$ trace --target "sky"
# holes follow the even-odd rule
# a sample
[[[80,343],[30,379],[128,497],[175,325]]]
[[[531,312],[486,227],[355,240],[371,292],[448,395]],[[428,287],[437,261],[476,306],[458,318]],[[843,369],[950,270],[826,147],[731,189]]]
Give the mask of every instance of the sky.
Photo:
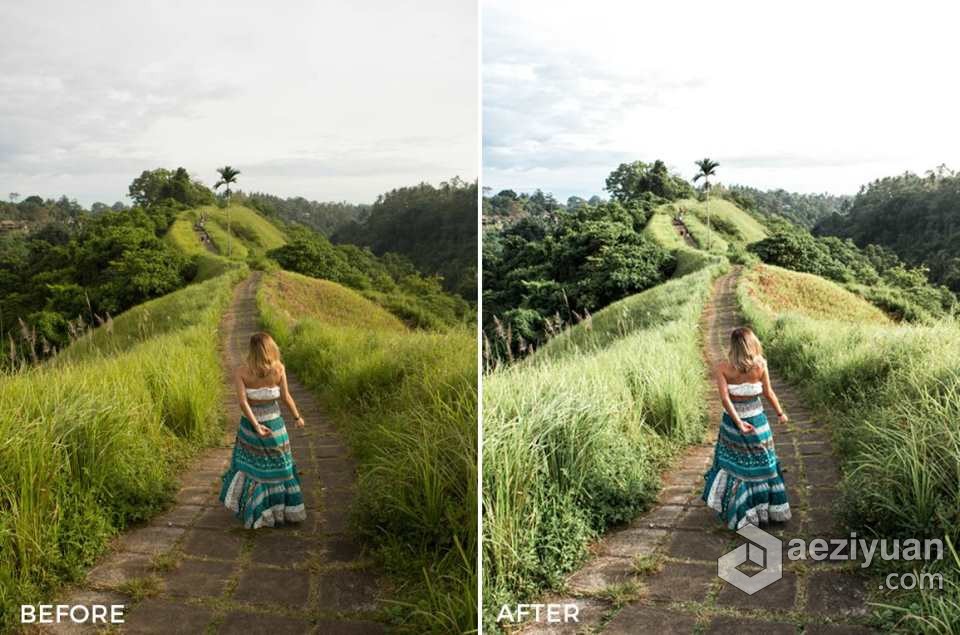
[[[182,166],[209,186],[217,180],[216,168],[228,164],[240,170],[240,189],[326,201],[372,202],[380,192],[425,181],[436,184],[457,175],[470,182],[478,177],[479,112],[477,4],[472,0],[359,0],[351,2],[287,0],[272,3],[251,1],[81,2],[33,1],[0,4],[0,196],[38,194],[48,199],[66,195],[83,203],[125,201],[129,183],[145,169]]]
[[[956,26],[960,21],[960,4],[944,2],[873,3],[812,1],[801,3],[747,2],[567,2],[482,0],[483,185],[497,191],[507,188],[525,192],[540,188],[564,200],[569,196],[604,195],[604,178],[622,162],[664,160],[671,169],[689,180],[697,171],[694,161],[708,156],[717,161],[719,182],[810,193],[854,194],[869,181],[910,171],[922,173],[939,165],[960,169],[960,95],[956,78]]]

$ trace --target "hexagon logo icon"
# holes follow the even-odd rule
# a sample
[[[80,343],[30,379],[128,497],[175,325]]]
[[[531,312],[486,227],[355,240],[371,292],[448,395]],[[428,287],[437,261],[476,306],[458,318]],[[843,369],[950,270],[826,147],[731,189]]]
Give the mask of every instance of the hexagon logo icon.
[[[736,532],[751,542],[742,544],[718,559],[718,576],[747,594],[751,595],[782,578],[782,541],[752,524],[747,524]],[[765,568],[751,576],[736,568],[748,560]]]

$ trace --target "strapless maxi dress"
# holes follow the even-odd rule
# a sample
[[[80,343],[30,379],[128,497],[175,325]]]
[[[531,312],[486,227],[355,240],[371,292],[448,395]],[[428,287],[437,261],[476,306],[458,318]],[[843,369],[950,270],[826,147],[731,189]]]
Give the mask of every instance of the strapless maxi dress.
[[[270,429],[271,435],[262,437],[256,433],[252,424],[245,416],[241,416],[229,468],[223,475],[219,500],[236,515],[246,528],[271,527],[289,522],[302,522],[306,517],[300,481],[291,451],[289,438],[279,405],[279,387],[246,390],[249,398],[272,399],[274,401],[249,405],[259,423]]]
[[[762,387],[760,383],[728,384],[730,396],[753,397],[732,402],[741,419],[755,427],[749,434],[742,433],[728,414],[723,413],[715,448],[713,463],[704,476],[705,483],[701,498],[718,516],[728,528],[736,530],[749,523],[757,525],[771,521],[783,522],[792,518],[782,471],[776,453],[771,429],[760,398]]]

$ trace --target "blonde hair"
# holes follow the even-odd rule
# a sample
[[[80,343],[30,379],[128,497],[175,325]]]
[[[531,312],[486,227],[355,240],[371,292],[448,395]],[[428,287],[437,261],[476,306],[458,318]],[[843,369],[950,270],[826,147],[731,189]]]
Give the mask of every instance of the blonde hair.
[[[731,332],[730,341],[730,346],[727,357],[730,364],[743,374],[764,363],[763,348],[759,340],[749,327],[738,327]]]
[[[265,377],[268,373],[274,369],[280,360],[280,354],[279,349],[272,337],[267,332],[259,332],[251,335],[246,361],[248,368],[259,377]]]

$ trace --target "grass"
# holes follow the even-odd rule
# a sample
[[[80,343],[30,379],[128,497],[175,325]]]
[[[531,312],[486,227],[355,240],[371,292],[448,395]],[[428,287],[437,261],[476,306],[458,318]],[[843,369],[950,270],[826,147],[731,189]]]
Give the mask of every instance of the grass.
[[[226,226],[225,221],[222,226],[216,221],[211,221],[205,223],[205,228],[209,237],[221,256],[233,260],[244,261],[250,256],[250,251],[244,241],[234,236],[231,245],[230,235],[226,230]]]
[[[769,356],[790,380],[800,385],[813,406],[829,413],[833,439],[843,465],[841,506],[848,527],[862,536],[910,538],[945,537],[956,545],[960,540],[960,428],[955,424],[960,418],[960,327],[951,319],[928,325],[891,324],[818,319],[795,312],[779,314],[755,301],[746,281],[738,290],[739,300],[746,316],[762,337]],[[874,617],[898,632],[950,632],[943,627],[960,623],[960,562],[954,557],[927,567],[931,570],[942,570],[947,583],[943,592],[907,592],[893,595],[885,601],[896,609],[883,608]]]
[[[188,288],[153,303],[146,325],[137,309],[116,318],[114,334],[95,333],[52,362],[0,377],[0,511],[0,616],[0,630],[10,626],[18,604],[47,602],[63,582],[78,580],[103,551],[109,538],[130,524],[145,519],[164,508],[172,497],[179,469],[189,456],[220,437],[221,378],[216,327],[237,276],[224,276],[206,284]],[[177,326],[150,324],[162,315],[171,315]],[[187,316],[177,313],[186,306]]]
[[[191,212],[186,212],[178,217],[170,227],[165,237],[166,240],[181,252],[190,256],[197,256],[205,253],[209,253],[203,246],[193,228],[196,217],[195,213]]]
[[[859,296],[830,281],[815,275],[793,271],[770,265],[758,265],[744,273],[743,281],[752,300],[766,312],[780,314],[795,313],[815,319],[890,325],[891,321],[882,311]]]
[[[232,295],[232,284],[246,275],[246,267],[239,267],[230,276],[213,278],[204,282],[190,285],[179,290],[136,306],[116,317],[102,327],[89,332],[63,351],[57,358],[58,362],[80,361],[92,357],[100,357],[124,352],[139,343],[162,334],[178,331],[197,324],[215,324],[221,311]]]
[[[686,247],[686,243],[679,235],[673,225],[672,220],[672,216],[662,211],[656,211],[649,219],[643,231],[645,235],[668,250],[682,249]]]
[[[264,252],[282,246],[287,242],[284,233],[277,227],[257,212],[244,206],[235,204],[223,209],[216,206],[207,206],[196,209],[198,213],[206,214],[208,219],[207,228],[212,237],[209,226],[213,225],[222,230],[222,236],[226,238],[227,218],[229,212],[231,231],[236,239],[240,239],[234,241],[234,257],[237,258],[236,252],[238,242],[242,243],[247,251],[254,249]],[[225,247],[220,253],[226,253]],[[219,245],[215,237],[213,241]]]
[[[586,545],[607,527],[630,519],[653,503],[659,489],[659,470],[685,445],[701,438],[705,423],[705,377],[699,339],[692,336],[714,279],[725,267],[722,261],[699,257],[705,268],[614,304],[554,339],[525,361],[490,373],[484,381],[484,466],[483,481],[484,535],[483,539],[485,631],[498,631],[493,619],[500,604],[527,601],[562,584],[564,575],[586,558]],[[685,254],[691,264],[695,254]]]
[[[633,333],[678,320],[695,323],[699,316],[699,311],[709,296],[711,288],[709,282],[716,272],[712,269],[705,268],[690,275],[672,279],[665,283],[610,304],[599,312],[548,341],[530,361],[535,364],[555,360],[573,354],[590,353],[604,348]]]
[[[334,282],[316,279],[292,272],[282,271],[266,279],[262,287],[264,304],[273,307],[284,323],[291,324],[300,319],[309,318],[331,327],[347,327],[400,333],[408,330],[399,319],[375,303],[361,296],[356,292]]]
[[[441,332],[406,329],[357,293],[336,284],[283,273],[264,276],[257,298],[264,327],[279,340],[287,364],[325,405],[350,444],[360,465],[356,523],[375,546],[378,556],[398,587],[399,600],[391,616],[399,625],[417,632],[445,633],[474,631],[476,622],[476,449],[477,431],[476,338],[473,329],[457,328]],[[311,287],[295,299],[284,289]]]
[[[711,253],[721,255],[728,252],[729,244],[720,232],[716,231],[716,228],[708,229],[706,225],[699,219],[695,216],[687,214],[684,218],[684,223],[693,239],[701,250]]]
[[[767,238],[768,233],[764,226],[752,216],[730,201],[712,196],[709,200],[709,212],[711,228],[717,232],[728,242],[748,244]],[[685,210],[685,221],[693,216],[703,223],[707,223],[707,206],[705,202],[691,199],[683,199],[671,204],[671,207]]]

